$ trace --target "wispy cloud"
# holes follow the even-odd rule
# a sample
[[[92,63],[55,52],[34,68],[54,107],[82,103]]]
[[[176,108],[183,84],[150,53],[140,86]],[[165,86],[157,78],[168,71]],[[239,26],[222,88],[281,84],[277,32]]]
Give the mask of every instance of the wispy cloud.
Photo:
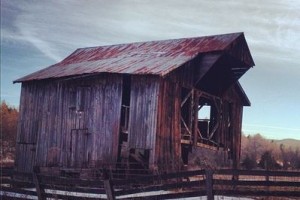
[[[244,129],[242,130],[245,135],[249,135],[260,134],[269,139],[282,139],[291,138],[300,140],[300,138],[298,134],[294,132],[287,131],[283,133],[282,131],[272,131],[264,130],[248,129]]]
[[[78,48],[83,47],[152,40],[208,35],[242,31],[246,33],[246,38],[257,67],[246,74],[241,80],[247,94],[251,100],[253,105],[249,110],[245,109],[246,118],[248,125],[243,126],[248,130],[253,130],[270,132],[292,132],[299,136],[299,127],[288,127],[292,124],[299,124],[299,118],[295,113],[300,113],[299,106],[300,97],[299,88],[300,64],[299,60],[300,44],[300,0],[294,0],[242,0],[238,1],[234,0],[223,1],[215,0],[208,1],[202,0],[192,0],[188,1],[176,0],[146,0],[142,1],[134,0],[94,0],[32,1],[2,0],[1,11],[1,40],[16,47],[23,44],[34,47],[44,56],[40,56],[39,61],[33,59],[32,63],[36,62],[35,68],[31,67],[23,68],[23,63],[16,64],[15,71],[30,72],[35,71],[39,67],[45,67],[41,60],[49,59],[54,62],[59,61]],[[282,127],[278,127],[264,116],[275,118],[278,113],[285,118]],[[11,59],[32,59],[27,55],[21,58],[11,54]],[[12,64],[8,62],[7,66],[3,68],[8,75],[12,70],[8,69]],[[10,84],[15,77],[10,77],[6,84]],[[27,60],[26,64],[31,65],[31,61]],[[255,124],[258,122],[264,125]]]
[[[300,47],[292,44],[300,40],[299,4],[292,1],[280,0],[276,2],[270,0],[262,1],[255,0],[229,1],[192,1],[186,2],[170,0],[162,1],[155,0],[142,2],[133,0],[121,1],[99,1],[93,0],[87,1],[69,0],[67,1],[52,1],[24,2],[18,5],[21,11],[14,22],[14,26],[17,28],[16,38],[21,38],[31,43],[47,56],[56,60],[62,59],[68,53],[78,47],[93,46],[106,44],[158,39],[164,39],[174,37],[183,37],[222,33],[227,32],[245,31],[252,47],[258,50],[253,53],[264,56],[281,54],[278,58],[290,59],[297,57],[296,52],[300,52]],[[283,56],[286,51],[288,56]]]
[[[278,129],[282,130],[291,131],[300,131],[300,128],[291,128],[287,127],[275,126],[264,125],[258,124],[243,124],[243,127],[247,128],[245,127],[260,128],[274,129],[278,130]]]
[[[278,126],[259,124],[250,124],[244,123],[242,129],[242,131],[246,134],[255,134],[259,133],[270,139],[280,139],[289,138],[300,139],[300,128],[298,127],[290,127]],[[283,124],[285,124],[284,121]]]

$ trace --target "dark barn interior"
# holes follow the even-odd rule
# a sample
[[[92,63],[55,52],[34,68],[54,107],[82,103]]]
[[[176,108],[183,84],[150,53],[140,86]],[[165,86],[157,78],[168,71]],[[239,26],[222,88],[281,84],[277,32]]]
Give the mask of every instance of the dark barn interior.
[[[238,167],[240,153],[243,106],[251,105],[238,80],[248,69],[255,66],[243,33],[232,33],[223,35],[145,42],[78,49],[65,59],[58,63],[29,75],[14,81],[22,83],[17,142],[17,156],[15,164],[15,170],[23,172],[31,172],[34,166],[61,170],[68,169],[99,168],[107,165],[116,167],[123,165],[153,170],[171,171],[190,164],[190,155],[193,149],[209,149],[214,151],[225,152],[227,159],[232,161],[233,167]]]

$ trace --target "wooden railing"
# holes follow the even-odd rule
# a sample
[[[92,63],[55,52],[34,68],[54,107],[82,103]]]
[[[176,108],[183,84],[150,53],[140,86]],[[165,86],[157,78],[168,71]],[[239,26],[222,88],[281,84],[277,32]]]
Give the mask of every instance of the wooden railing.
[[[39,199],[53,198],[58,199],[138,199],[176,199],[190,197],[207,196],[207,199],[212,199],[216,196],[239,196],[250,197],[265,196],[288,197],[300,197],[300,171],[287,171],[239,170],[226,169],[214,170],[203,170],[181,171],[174,173],[162,173],[154,175],[146,174],[135,178],[119,179],[111,179],[113,176],[104,170],[103,177],[100,179],[93,178],[89,179],[64,177],[49,176],[38,173],[20,173],[15,172],[11,169],[1,169],[1,189],[0,191],[1,199],[23,199],[35,197]]]

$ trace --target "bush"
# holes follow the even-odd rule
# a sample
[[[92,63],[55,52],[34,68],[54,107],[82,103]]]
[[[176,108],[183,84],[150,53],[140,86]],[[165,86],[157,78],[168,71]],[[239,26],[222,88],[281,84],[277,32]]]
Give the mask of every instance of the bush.
[[[272,155],[272,152],[270,151],[265,151],[262,155],[259,163],[258,166],[262,168],[267,170],[280,169],[280,166],[276,161]]]
[[[1,114],[0,125],[1,135],[0,144],[2,148],[1,149],[1,153],[0,155],[1,161],[14,159],[15,149],[17,130],[17,125],[18,115],[19,113],[17,109],[8,105],[7,105],[5,101],[2,101],[1,106]]]
[[[250,170],[256,168],[257,164],[255,159],[254,158],[250,158],[250,157],[251,156],[247,155],[242,162],[242,167],[248,170]]]

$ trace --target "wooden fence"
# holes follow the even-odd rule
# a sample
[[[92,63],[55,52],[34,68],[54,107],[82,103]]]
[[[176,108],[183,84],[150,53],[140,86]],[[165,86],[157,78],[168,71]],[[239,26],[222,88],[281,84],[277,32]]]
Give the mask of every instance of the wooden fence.
[[[43,174],[37,173],[30,174],[26,173],[17,173],[10,169],[1,169],[1,189],[0,191],[1,199],[30,199],[34,198],[43,199],[49,198],[60,199],[124,199],[174,199],[192,197],[207,196],[207,199],[213,199],[215,195],[222,196],[256,197],[261,196],[288,197],[300,197],[300,171],[291,171],[233,170],[229,169],[213,170],[205,170],[183,171],[171,173],[153,175],[145,174],[142,176],[124,179],[111,179],[112,175],[108,173],[100,179],[89,179],[65,177],[49,176]],[[16,179],[22,176],[22,181]]]

